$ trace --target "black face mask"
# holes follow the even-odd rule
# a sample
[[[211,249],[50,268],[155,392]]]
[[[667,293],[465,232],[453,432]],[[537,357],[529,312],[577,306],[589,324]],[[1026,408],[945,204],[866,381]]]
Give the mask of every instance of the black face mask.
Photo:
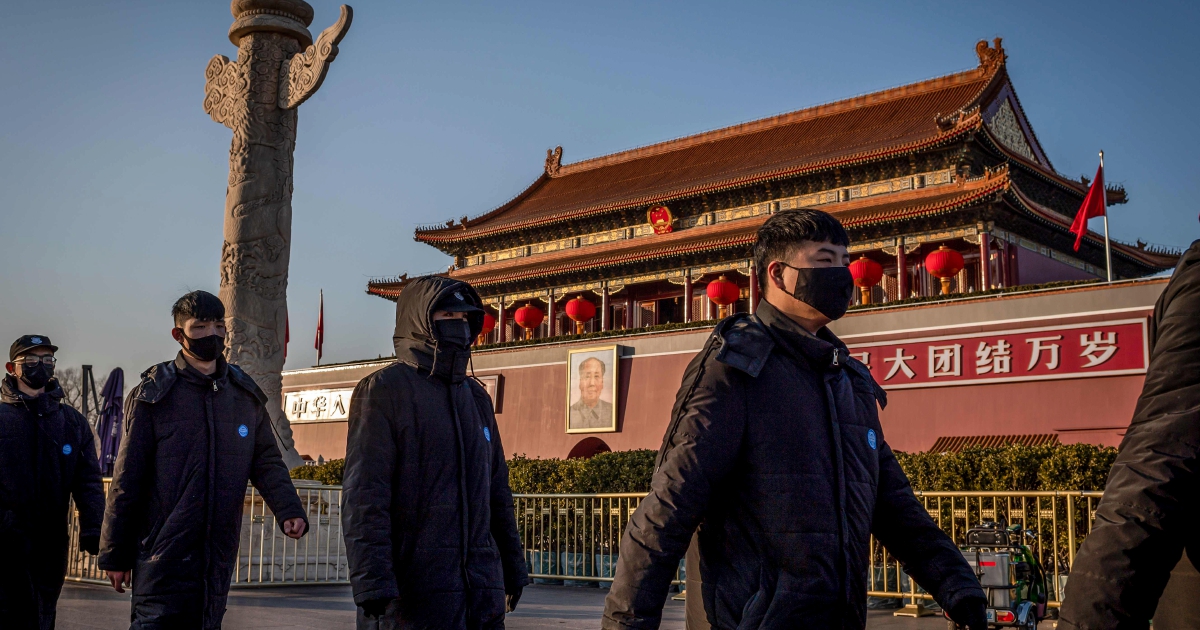
[[[455,384],[461,383],[465,379],[467,366],[470,356],[471,332],[469,322],[464,319],[443,319],[434,322],[434,363],[431,371],[432,375],[448,380]]]
[[[26,365],[22,365],[22,373],[20,380],[33,390],[44,388],[53,376],[53,368],[49,367],[42,363],[32,368]]]
[[[793,297],[811,306],[831,320],[837,320],[845,314],[853,295],[854,284],[852,275],[847,267],[842,266],[815,268],[798,268],[779,261],[782,265],[794,269],[798,272],[796,283],[792,293]]]
[[[186,352],[198,360],[206,362],[214,360],[223,353],[224,346],[224,337],[219,335],[214,335],[198,338],[190,338],[179,328],[181,337],[180,344]]]

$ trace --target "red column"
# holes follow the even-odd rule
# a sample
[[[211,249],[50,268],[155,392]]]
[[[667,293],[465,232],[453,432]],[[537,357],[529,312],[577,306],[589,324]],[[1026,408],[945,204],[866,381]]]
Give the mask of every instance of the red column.
[[[752,262],[749,271],[750,271],[749,278],[750,283],[749,292],[749,307],[751,315],[756,312],[759,298],[759,283],[756,265]]]
[[[552,293],[548,296],[547,323],[547,336],[552,337],[557,335],[556,301]]]
[[[902,237],[897,239],[897,286],[898,299],[902,300],[909,298],[909,280],[906,255],[905,247]]]
[[[607,286],[602,289],[601,302],[601,328],[603,331],[607,331],[611,329],[611,317],[609,311],[609,294]]]
[[[507,341],[506,326],[506,309],[504,301],[502,297],[498,304],[498,315],[497,319],[498,337],[498,342],[503,343]]]
[[[1006,241],[1001,239],[996,242],[997,247],[998,269],[998,283],[1001,287],[1005,287],[1009,286],[1008,279],[1008,260],[1007,253],[1008,245]]]
[[[683,319],[684,323],[692,321],[692,295],[693,289],[691,276],[689,268],[685,270],[683,289]]]
[[[980,270],[981,290],[985,291],[991,288],[990,257],[990,238],[988,233],[984,232],[979,234],[980,240],[979,246],[980,250]]]

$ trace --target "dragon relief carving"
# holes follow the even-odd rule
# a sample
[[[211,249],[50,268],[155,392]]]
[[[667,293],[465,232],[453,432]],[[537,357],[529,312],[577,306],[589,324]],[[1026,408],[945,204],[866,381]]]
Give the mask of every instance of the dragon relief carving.
[[[275,264],[287,248],[287,244],[281,236],[272,235],[263,239],[241,243],[233,243],[225,242],[222,249],[221,274],[221,287],[241,286],[249,288],[256,294],[267,300],[281,300],[285,298],[287,281],[286,270],[280,273]]]
[[[258,326],[243,319],[230,319],[227,334],[231,356],[227,357],[229,361],[244,368],[253,375],[254,368],[258,363],[258,359],[262,357],[269,357],[280,351],[282,347],[278,340],[278,335],[276,330]]]
[[[335,24],[324,30],[313,44],[283,63],[280,76],[287,79],[280,81],[278,93],[278,103],[280,108],[291,109],[303,103],[317,91],[325,78],[329,65],[336,57],[339,51],[337,46],[347,33],[353,18],[352,8],[346,5],[341,5],[339,18]]]
[[[545,162],[545,171],[546,175],[553,177],[558,175],[561,168],[561,160],[563,151],[561,146],[557,146],[556,148],[547,150],[547,156]]]

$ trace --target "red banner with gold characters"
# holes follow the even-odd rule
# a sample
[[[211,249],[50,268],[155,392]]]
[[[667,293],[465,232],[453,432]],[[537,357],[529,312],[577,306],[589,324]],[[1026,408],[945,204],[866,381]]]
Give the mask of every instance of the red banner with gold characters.
[[[1139,319],[1055,326],[966,334],[932,336],[876,343],[849,344],[850,354],[867,365],[877,382],[886,389],[897,389],[1138,374],[1145,372],[1148,364],[1147,320]]]
[[[663,205],[658,205],[650,208],[647,213],[647,219],[656,234],[665,234],[673,231],[673,217],[669,209]]]

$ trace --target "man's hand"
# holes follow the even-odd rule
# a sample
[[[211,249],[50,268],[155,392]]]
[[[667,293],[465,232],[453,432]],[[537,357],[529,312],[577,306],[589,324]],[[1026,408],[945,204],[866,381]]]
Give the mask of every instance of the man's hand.
[[[506,612],[509,613],[514,612],[521,597],[524,588],[519,586],[513,590],[506,593]]]
[[[307,527],[306,521],[302,518],[296,518],[287,519],[283,523],[283,531],[285,535],[293,539],[299,539],[306,533]]]
[[[986,600],[974,597],[968,597],[959,602],[949,613],[950,618],[959,626],[973,630],[988,630],[986,611]]]
[[[129,581],[131,571],[105,571],[115,591],[119,593],[124,593],[125,591],[123,587],[131,585]]]

